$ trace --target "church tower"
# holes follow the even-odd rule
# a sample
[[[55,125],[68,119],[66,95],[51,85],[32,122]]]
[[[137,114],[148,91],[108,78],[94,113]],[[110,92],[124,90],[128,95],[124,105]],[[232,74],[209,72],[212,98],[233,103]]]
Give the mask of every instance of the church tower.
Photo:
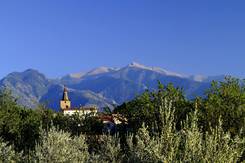
[[[63,110],[70,109],[71,107],[71,101],[69,99],[68,94],[68,90],[65,86],[64,88],[63,97],[60,102],[60,108]]]

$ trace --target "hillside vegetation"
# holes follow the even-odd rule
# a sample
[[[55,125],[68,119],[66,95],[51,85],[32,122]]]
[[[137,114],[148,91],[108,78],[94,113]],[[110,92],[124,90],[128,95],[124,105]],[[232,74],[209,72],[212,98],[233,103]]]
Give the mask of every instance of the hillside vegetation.
[[[222,82],[213,82],[211,88],[206,91],[206,96],[197,98],[193,100],[186,99],[182,89],[175,87],[171,84],[165,86],[160,83],[158,85],[158,89],[153,91],[149,90],[134,99],[119,106],[113,112],[120,113],[128,119],[128,123],[116,126],[116,130],[112,133],[104,132],[104,125],[95,117],[79,117],[78,115],[66,116],[59,112],[55,112],[40,105],[35,109],[29,109],[18,105],[8,90],[2,91],[0,95],[0,162],[41,162],[45,163],[76,162],[125,162],[243,162],[245,158],[245,82],[232,78],[227,78]],[[109,112],[103,114],[112,114]]]

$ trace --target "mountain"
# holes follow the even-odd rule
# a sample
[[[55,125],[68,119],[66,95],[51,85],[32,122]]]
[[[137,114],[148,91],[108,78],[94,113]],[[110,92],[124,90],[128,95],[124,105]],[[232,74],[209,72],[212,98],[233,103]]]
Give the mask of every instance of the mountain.
[[[13,95],[18,99],[18,102],[24,105],[29,107],[33,107],[38,103],[40,98],[48,91],[49,84],[52,82],[48,79],[42,74],[35,70],[29,69],[23,72],[14,72],[8,75],[0,81],[0,87],[3,88],[7,88],[11,90]]]
[[[17,97],[19,103],[25,106],[34,108],[39,103],[45,103],[51,108],[58,110],[59,108],[59,101],[61,98],[64,84],[69,88],[69,94],[72,101],[72,106],[89,105],[97,104],[100,107],[108,106],[112,108],[115,105],[121,104],[126,101],[133,99],[135,96],[139,95],[147,89],[152,90],[157,89],[157,81],[160,81],[164,84],[173,83],[174,86],[183,88],[188,98],[192,98],[196,96],[203,96],[204,92],[210,85],[211,79],[223,80],[224,76],[205,77],[203,76],[188,76],[173,72],[157,67],[148,67],[134,62],[122,68],[99,67],[87,72],[83,72],[70,74],[58,79],[49,79],[39,72],[35,70],[30,69],[23,72],[15,72],[8,75],[0,81],[0,87],[2,88],[6,87],[12,91],[15,97]]]
[[[106,97],[114,99],[119,104],[127,100],[131,99],[137,95],[141,94],[144,90],[149,89],[156,89],[158,80],[165,84],[172,83],[176,86],[184,88],[186,92],[188,97],[193,97],[197,95],[200,95],[198,90],[199,86],[201,88],[203,83],[191,79],[187,76],[165,70],[160,68],[154,67],[149,67],[136,63],[132,63],[120,69],[114,69],[105,73],[92,75],[88,77],[86,75],[80,78],[80,82],[67,83],[71,88],[80,90],[87,89],[91,90],[97,93],[99,93]]]

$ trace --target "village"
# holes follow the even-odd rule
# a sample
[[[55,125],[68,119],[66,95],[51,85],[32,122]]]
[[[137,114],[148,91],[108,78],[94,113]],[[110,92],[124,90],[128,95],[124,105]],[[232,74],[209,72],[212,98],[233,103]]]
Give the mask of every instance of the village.
[[[84,106],[76,107],[72,107],[72,102],[69,98],[68,92],[68,88],[64,86],[64,89],[62,98],[60,101],[60,108],[64,115],[67,116],[71,116],[75,114],[76,114],[82,117],[91,116],[95,117],[99,120],[101,120],[105,127],[107,131],[111,131],[111,130],[115,129],[116,125],[122,124],[127,124],[127,119],[120,114],[106,114],[99,112],[98,113],[98,108],[96,105],[90,106]]]

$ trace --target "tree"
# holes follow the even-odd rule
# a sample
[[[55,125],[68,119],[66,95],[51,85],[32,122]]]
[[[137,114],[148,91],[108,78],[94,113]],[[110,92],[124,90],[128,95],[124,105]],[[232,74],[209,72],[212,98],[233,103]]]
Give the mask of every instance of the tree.
[[[39,136],[40,120],[40,116],[33,110],[21,107],[22,106],[17,105],[16,101],[11,95],[9,91],[4,91],[0,93],[0,134],[3,139],[11,144],[13,144],[15,149],[18,151],[24,151],[24,153],[28,153],[29,151],[35,147],[35,142],[38,140]]]
[[[220,116],[221,117],[223,122],[223,127],[225,131],[229,131],[233,135],[239,134],[242,129],[243,129],[243,133],[240,133],[244,135],[245,135],[244,129],[245,127],[245,82],[234,78],[228,77],[226,77],[224,82],[213,82],[211,87],[208,91],[207,94],[207,98],[204,102],[204,114],[203,114],[205,121],[209,122],[210,123],[206,123],[206,128],[210,128],[209,124],[213,127],[217,126],[219,121]]]
[[[146,126],[150,126],[149,127],[148,129],[153,131],[156,130],[160,130],[162,129],[158,126],[161,126],[161,122],[159,118],[159,106],[161,105],[162,101],[163,98],[172,101],[172,104],[176,111],[175,114],[175,119],[176,125],[179,129],[180,128],[181,122],[185,119],[187,114],[193,110],[194,110],[192,107],[192,103],[185,99],[182,89],[178,88],[173,88],[175,87],[171,84],[167,85],[166,87],[164,86],[159,82],[158,90],[152,92],[148,91],[144,92],[142,95],[137,97],[133,100],[129,102],[123,104],[115,109],[115,112],[117,112],[125,116],[128,120],[129,126],[135,134],[140,127],[141,127],[144,122]]]

